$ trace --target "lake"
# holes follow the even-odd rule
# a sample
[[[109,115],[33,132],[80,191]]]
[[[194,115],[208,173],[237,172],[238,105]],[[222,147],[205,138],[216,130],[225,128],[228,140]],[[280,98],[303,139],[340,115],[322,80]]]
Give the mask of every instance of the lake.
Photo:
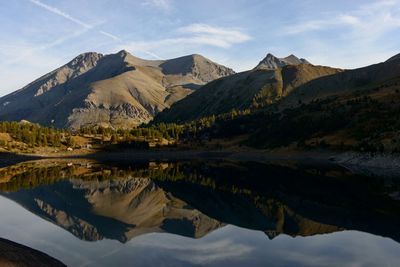
[[[269,165],[260,163],[224,161],[148,162],[118,164],[81,160],[45,160],[22,163],[0,169],[0,237],[40,250],[70,266],[400,266],[400,201],[398,197],[400,185],[398,177],[378,177],[355,174],[341,167],[333,165],[315,166],[298,165],[295,161]]]

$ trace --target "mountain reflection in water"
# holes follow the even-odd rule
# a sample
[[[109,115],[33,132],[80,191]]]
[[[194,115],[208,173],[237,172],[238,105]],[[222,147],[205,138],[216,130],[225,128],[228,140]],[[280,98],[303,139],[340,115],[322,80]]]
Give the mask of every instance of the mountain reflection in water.
[[[201,238],[215,230],[230,225],[263,232],[267,238],[272,239],[281,234],[304,237],[350,230],[355,230],[390,238],[399,242],[400,202],[390,196],[399,189],[397,179],[386,179],[354,175],[342,168],[329,166],[315,168],[288,164],[284,166],[274,166],[257,163],[242,163],[221,161],[203,162],[150,163],[120,166],[102,164],[87,160],[72,161],[55,160],[27,162],[0,169],[0,194],[42,218],[68,231],[78,238],[85,241],[97,241],[105,239],[112,239],[124,243],[146,233],[159,233],[164,232],[192,238]]]

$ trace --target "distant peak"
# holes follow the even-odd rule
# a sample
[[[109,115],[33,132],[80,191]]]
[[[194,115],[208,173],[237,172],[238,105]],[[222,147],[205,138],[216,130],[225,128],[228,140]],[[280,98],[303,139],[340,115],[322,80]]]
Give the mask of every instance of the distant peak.
[[[309,64],[308,60],[303,59],[299,59],[298,57],[293,54],[290,55],[284,58],[279,58],[270,53],[268,53],[266,57],[257,65],[255,69],[271,69],[271,70],[283,67],[289,65]]]
[[[265,58],[277,58],[277,57],[270,53],[268,53]]]
[[[290,55],[284,58],[285,59],[292,59],[299,60],[299,58],[293,54]]]

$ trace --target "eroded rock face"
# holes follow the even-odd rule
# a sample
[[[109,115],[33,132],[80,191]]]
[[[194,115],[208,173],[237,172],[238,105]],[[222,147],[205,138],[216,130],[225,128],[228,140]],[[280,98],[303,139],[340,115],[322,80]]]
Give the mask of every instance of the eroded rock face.
[[[188,95],[201,86],[211,81],[234,73],[231,69],[227,68],[199,55],[192,55],[174,59],[153,61],[141,59],[133,56],[126,51],[121,51],[117,54],[105,55],[95,53],[87,53],[80,55],[67,64],[42,77],[17,91],[0,99],[0,119],[7,120],[26,120],[48,126],[69,127],[74,129],[90,126],[99,126],[121,128],[136,126],[142,123],[146,123],[158,113]]]
[[[90,52],[82,54],[75,58],[70,62],[62,67],[46,75],[40,79],[35,82],[39,87],[36,90],[35,97],[39,96],[45,93],[53,88],[57,86],[65,83],[85,73],[97,65],[98,62],[104,55],[96,53]],[[24,88],[28,89],[30,85]]]
[[[14,242],[4,239],[0,238],[0,266],[7,267],[34,267],[38,266],[45,267],[59,267],[66,266],[61,262],[41,252]]]

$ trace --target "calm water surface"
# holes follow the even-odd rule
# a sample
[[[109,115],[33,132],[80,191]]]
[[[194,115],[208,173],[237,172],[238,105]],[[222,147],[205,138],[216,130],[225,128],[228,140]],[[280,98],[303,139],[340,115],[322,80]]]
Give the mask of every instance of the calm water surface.
[[[400,266],[400,201],[396,200],[399,184],[396,178],[378,178],[355,175],[337,167],[308,167],[289,164],[282,166],[271,166],[255,163],[209,162],[147,163],[120,166],[81,160],[77,161],[44,161],[24,163],[0,169],[0,237],[26,245],[44,252],[62,261],[69,266]]]

